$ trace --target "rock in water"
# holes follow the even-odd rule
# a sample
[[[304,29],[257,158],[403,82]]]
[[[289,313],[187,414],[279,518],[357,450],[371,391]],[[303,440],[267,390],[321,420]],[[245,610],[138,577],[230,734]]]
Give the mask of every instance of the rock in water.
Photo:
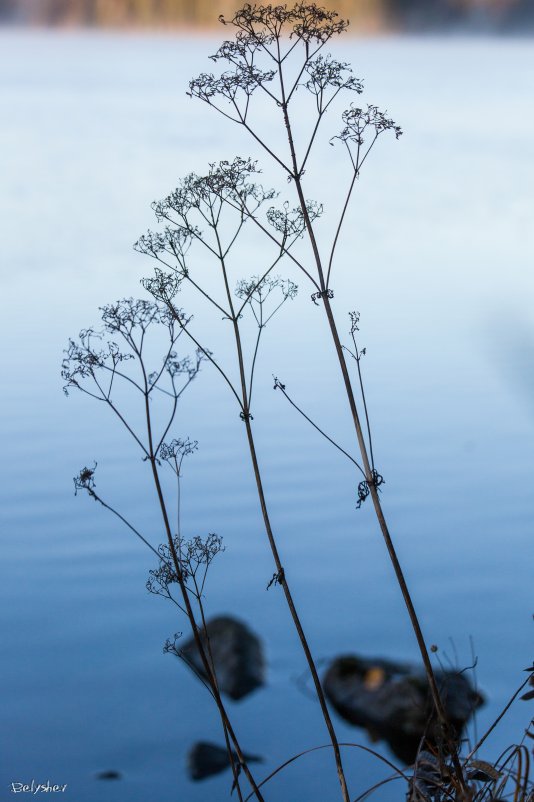
[[[230,767],[229,755],[227,749],[208,742],[197,742],[191,749],[188,755],[187,762],[188,773],[190,778],[195,781],[202,780],[219,773]],[[244,754],[245,760],[248,762],[262,761],[258,756]],[[237,755],[233,752],[234,761],[237,761]]]
[[[239,700],[264,684],[265,678],[265,661],[262,645],[259,639],[245,624],[229,616],[220,616],[209,620],[206,625],[208,638],[220,690],[235,700]],[[201,676],[206,677],[194,638],[190,638],[180,651],[187,662],[192,664]],[[206,646],[206,632],[202,631],[201,639]]]
[[[97,774],[96,777],[99,780],[117,780],[121,779],[122,775],[118,771],[112,770],[108,770],[106,771],[102,771]]]
[[[437,733],[436,725],[432,718],[432,704],[428,682],[424,671],[420,668],[381,659],[366,659],[351,655],[335,658],[324,676],[323,684],[326,696],[339,714],[350,723],[367,728],[372,736],[386,740],[394,753],[407,763],[413,763],[423,735],[431,742]],[[465,674],[437,670],[436,678],[447,715],[458,736],[474,711],[483,704],[483,698],[472,686]]]

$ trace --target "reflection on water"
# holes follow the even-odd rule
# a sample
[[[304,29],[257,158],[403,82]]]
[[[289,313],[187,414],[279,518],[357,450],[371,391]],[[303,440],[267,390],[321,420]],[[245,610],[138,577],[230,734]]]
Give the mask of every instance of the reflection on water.
[[[142,292],[137,280],[150,269],[129,246],[152,222],[148,202],[166,194],[184,173],[251,147],[182,94],[188,77],[204,70],[214,43],[201,39],[3,32],[0,37],[2,126],[0,138],[4,334],[2,444],[7,473],[2,486],[3,551],[2,608],[6,742],[2,781],[66,783],[78,801],[224,798],[230,783],[227,772],[195,784],[186,777],[186,758],[194,742],[220,743],[217,717],[200,682],[160,647],[183,623],[170,608],[143,591],[152,559],[104,509],[72,494],[71,476],[98,459],[98,487],[157,544],[162,536],[146,465],[113,421],[92,399],[62,398],[58,368],[67,337],[98,320],[98,305]],[[385,144],[362,176],[335,286],[337,314],[359,309],[376,458],[385,480],[383,500],[429,641],[437,643],[444,666],[471,664],[470,635],[478,658],[476,676],[489,701],[476,717],[479,732],[492,721],[530,662],[532,409],[509,376],[525,373],[525,348],[494,348],[501,331],[533,331],[531,194],[534,117],[525,103],[534,75],[528,42],[379,39],[345,42],[338,51],[367,79],[365,100],[386,106],[407,132],[400,143]],[[269,334],[260,367],[254,419],[266,487],[286,566],[313,650],[322,662],[350,652],[416,662],[416,647],[369,507],[355,511],[357,479],[350,469],[272,390],[272,373],[280,377],[310,414],[352,450],[349,423],[320,318],[305,289]],[[215,372],[205,369],[181,405],[177,433],[200,441],[184,477],[182,515],[185,534],[218,532],[227,546],[210,575],[205,601],[210,616],[236,615],[264,638],[267,656],[267,685],[230,710],[245,751],[265,757],[257,776],[265,776],[290,756],[327,741],[319,711],[297,682],[305,667],[278,588],[265,589],[274,569],[262,533],[241,420]],[[333,799],[338,794],[328,749],[300,758],[272,781],[269,799]],[[316,195],[333,206],[343,164],[326,144],[315,168]],[[368,755],[346,747],[347,774],[355,795],[384,774]],[[529,714],[519,705],[510,713],[483,756],[495,755],[521,735]],[[210,323],[200,310],[196,321],[224,356],[220,319]],[[366,734],[337,718],[340,741],[368,743]],[[241,274],[256,272],[257,253],[252,247]],[[101,772],[119,772],[117,782],[95,781]]]

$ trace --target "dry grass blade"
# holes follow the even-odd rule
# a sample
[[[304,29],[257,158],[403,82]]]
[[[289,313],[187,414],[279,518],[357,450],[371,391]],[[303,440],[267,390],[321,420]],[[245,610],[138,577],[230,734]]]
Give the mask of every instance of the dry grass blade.
[[[346,748],[353,748],[361,750],[373,756],[386,765],[395,772],[395,776],[386,780],[381,781],[377,787],[396,778],[401,778],[408,782],[409,778],[401,769],[386,758],[374,750],[357,743],[347,742],[340,742],[338,746]],[[332,744],[325,744],[304,750],[294,755],[279,766],[258,784],[259,789],[262,787],[287,767],[301,758],[317,751],[332,749]],[[363,797],[356,797],[359,799],[364,797],[370,793],[372,788],[363,793]],[[252,797],[251,793],[243,802],[248,802]]]

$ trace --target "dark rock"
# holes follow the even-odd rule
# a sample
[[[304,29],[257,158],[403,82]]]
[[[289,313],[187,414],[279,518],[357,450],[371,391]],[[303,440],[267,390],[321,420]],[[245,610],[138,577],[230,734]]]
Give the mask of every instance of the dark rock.
[[[265,661],[262,645],[259,639],[245,624],[229,616],[220,616],[207,621],[207,634],[220,690],[235,700],[239,700],[264,684],[265,678]],[[206,677],[194,638],[190,638],[180,651],[186,662],[191,663],[201,676]],[[201,638],[206,645],[206,634],[203,630]]]
[[[230,767],[229,755],[227,749],[208,742],[197,742],[191,749],[188,755],[187,762],[188,773],[190,778],[195,781],[202,780],[219,773]],[[244,754],[246,761],[249,762],[261,761],[260,757],[252,755]],[[233,752],[234,761],[237,761],[237,755]]]
[[[420,668],[380,659],[365,659],[352,655],[340,657],[333,661],[324,677],[323,684],[326,696],[339,714],[348,722],[366,728],[374,738],[386,740],[394,753],[407,763],[413,763],[422,739],[425,735],[428,742],[435,742],[437,733],[436,723],[432,716],[433,709],[428,682],[424,671]],[[447,716],[458,738],[463,728],[474,711],[483,704],[483,698],[472,686],[465,674],[437,670],[436,677]]]
[[[96,779],[101,780],[118,780],[122,778],[120,772],[113,770],[109,770],[100,772],[96,775]]]

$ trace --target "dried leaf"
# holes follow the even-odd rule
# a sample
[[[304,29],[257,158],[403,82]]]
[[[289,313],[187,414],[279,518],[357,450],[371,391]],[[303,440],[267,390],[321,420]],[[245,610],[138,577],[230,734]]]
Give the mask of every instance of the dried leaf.
[[[472,760],[469,764],[470,771],[468,773],[469,779],[485,782],[492,781],[497,781],[502,775],[502,773],[495,769],[493,765],[485,761],[479,760]]]

